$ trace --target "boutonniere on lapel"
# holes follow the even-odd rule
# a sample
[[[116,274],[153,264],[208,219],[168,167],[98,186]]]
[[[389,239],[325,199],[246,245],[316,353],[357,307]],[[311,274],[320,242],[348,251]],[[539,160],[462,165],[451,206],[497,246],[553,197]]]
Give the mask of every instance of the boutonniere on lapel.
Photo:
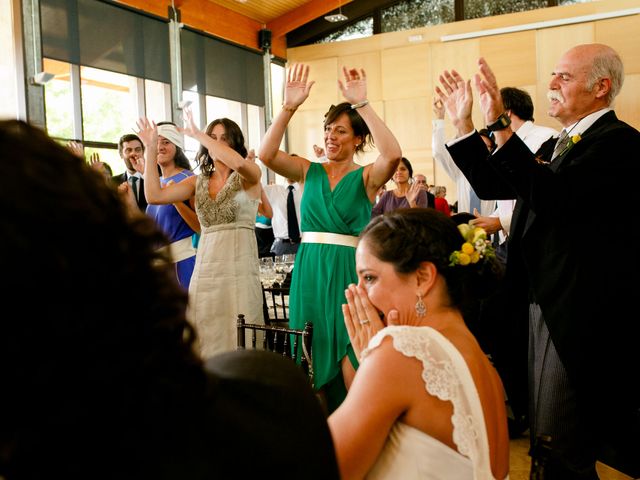
[[[563,148],[557,156],[561,156],[567,153],[573,146],[579,142],[582,138],[580,134],[576,134],[572,136],[568,136],[565,144]]]

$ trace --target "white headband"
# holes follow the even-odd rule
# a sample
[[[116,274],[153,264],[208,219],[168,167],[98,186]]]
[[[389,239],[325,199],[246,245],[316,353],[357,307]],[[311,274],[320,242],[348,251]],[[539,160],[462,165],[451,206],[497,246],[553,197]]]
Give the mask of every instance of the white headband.
[[[158,131],[158,135],[165,138],[178,147],[184,150],[184,140],[183,135],[178,132],[176,126],[169,124],[164,124],[157,127]]]

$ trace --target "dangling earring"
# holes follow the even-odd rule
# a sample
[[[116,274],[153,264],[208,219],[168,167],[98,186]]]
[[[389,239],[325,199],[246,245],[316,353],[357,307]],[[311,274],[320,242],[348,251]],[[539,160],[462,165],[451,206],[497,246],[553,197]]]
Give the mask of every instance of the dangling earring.
[[[424,295],[418,294],[418,300],[415,305],[415,310],[418,317],[421,318],[425,316],[427,311],[426,305],[424,303],[422,299]]]

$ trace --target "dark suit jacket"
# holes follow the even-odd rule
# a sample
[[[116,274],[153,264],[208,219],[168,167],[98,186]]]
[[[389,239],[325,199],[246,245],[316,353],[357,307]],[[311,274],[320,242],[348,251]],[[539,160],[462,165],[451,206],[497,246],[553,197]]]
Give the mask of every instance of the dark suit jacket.
[[[137,187],[139,192],[137,202],[139,208],[143,213],[146,212],[147,203],[146,198],[144,192],[144,179],[140,178]],[[123,174],[113,176],[112,179],[117,186],[127,181],[127,177],[126,173],[121,173]]]
[[[636,207],[640,166],[637,156],[640,151],[640,133],[617,118],[614,112],[608,112],[584,132],[580,141],[549,165],[540,164],[522,141],[515,135],[493,155],[487,157],[486,148],[477,133],[449,147],[452,157],[480,197],[498,199],[517,198],[511,226],[507,264],[508,283],[516,294],[529,293],[529,299],[539,304],[553,341],[572,383],[579,393],[579,406],[589,412],[600,432],[627,425],[640,408],[640,355],[636,354],[640,340],[640,322],[636,310],[636,297],[640,289],[640,256],[636,254],[635,220],[630,214]],[[616,198],[616,205],[601,200],[605,191]],[[539,152],[548,159],[552,149],[545,143]]]
[[[430,208],[435,208],[435,196],[431,193],[427,191],[424,193],[426,193],[428,201],[427,207]]]

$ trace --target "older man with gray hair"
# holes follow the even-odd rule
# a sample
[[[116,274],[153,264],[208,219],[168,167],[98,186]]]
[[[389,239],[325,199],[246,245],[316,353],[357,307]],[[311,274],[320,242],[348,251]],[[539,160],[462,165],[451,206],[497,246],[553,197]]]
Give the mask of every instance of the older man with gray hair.
[[[479,72],[474,81],[488,128],[494,131],[497,149],[489,156],[471,120],[471,86],[456,71],[444,71],[438,93],[457,129],[458,138],[447,146],[453,158],[482,198],[518,198],[510,230],[507,274],[514,296],[529,296],[529,396],[534,476],[544,467],[544,479],[598,479],[594,464],[597,458],[636,478],[640,476],[640,358],[637,353],[640,325],[634,314],[639,286],[640,257],[628,251],[634,240],[627,212],[594,197],[594,184],[616,185],[617,203],[631,206],[637,199],[637,180],[640,176],[640,132],[618,119],[611,105],[622,86],[624,74],[621,58],[612,48],[601,44],[576,45],[561,56],[549,80],[549,115],[557,119],[564,128],[559,138],[544,143],[535,155],[518,136],[514,135],[505,112],[496,79],[484,58],[479,60]]]

